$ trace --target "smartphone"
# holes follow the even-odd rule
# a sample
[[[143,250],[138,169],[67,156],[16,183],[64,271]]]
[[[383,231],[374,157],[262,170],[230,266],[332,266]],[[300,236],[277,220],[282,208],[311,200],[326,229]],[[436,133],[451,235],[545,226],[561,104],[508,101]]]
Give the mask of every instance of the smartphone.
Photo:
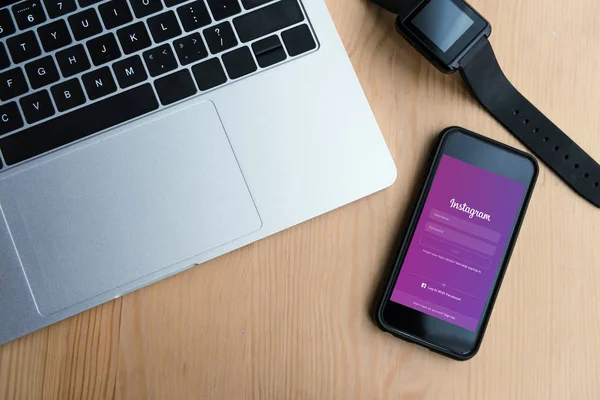
[[[514,246],[538,175],[538,166],[535,158],[528,154],[459,127],[451,127],[442,132],[439,145],[432,159],[430,169],[389,280],[378,304],[375,318],[381,329],[401,338],[458,360],[467,360],[477,353]]]

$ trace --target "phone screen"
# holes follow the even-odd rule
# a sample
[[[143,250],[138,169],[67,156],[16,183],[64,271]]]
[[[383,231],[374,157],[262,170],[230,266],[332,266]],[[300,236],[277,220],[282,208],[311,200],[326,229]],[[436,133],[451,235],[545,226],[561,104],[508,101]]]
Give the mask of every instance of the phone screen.
[[[473,332],[477,331],[501,267],[529,187],[522,183],[443,153],[440,160],[427,197],[390,298],[394,302]]]

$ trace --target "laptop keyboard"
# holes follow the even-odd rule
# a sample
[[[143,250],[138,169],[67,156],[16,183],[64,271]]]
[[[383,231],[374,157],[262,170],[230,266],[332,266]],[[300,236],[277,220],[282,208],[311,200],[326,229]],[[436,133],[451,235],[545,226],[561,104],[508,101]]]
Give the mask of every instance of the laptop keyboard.
[[[16,164],[183,100],[277,65],[315,49],[316,41],[298,0],[28,0],[0,10],[0,162],[0,169]]]

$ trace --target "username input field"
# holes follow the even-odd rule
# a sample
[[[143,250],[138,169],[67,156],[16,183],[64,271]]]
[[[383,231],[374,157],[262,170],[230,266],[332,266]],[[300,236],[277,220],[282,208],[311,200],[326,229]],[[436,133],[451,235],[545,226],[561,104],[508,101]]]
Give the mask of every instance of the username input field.
[[[496,251],[496,246],[484,241],[439,224],[430,221],[426,221],[425,230],[427,233],[432,234],[445,240],[490,256],[494,255]]]
[[[430,213],[430,217],[433,221],[441,223],[459,230],[489,241],[495,243],[500,243],[501,234],[493,230],[466,220],[459,218],[433,208]]]

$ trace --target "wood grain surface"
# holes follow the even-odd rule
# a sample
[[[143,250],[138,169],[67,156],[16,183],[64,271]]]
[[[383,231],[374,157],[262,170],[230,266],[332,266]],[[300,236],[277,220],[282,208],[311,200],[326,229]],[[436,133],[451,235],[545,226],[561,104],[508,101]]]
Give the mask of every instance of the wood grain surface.
[[[600,399],[600,212],[574,194],[544,166],[479,356],[466,363],[452,361],[378,331],[368,315],[378,285],[386,274],[392,250],[408,215],[418,178],[435,135],[447,126],[460,125],[517,147],[523,148],[472,100],[458,76],[441,75],[393,32],[393,17],[362,0],[326,0],[332,15],[398,167],[398,181],[389,189],[203,265],[0,347],[0,399],[509,399]],[[474,0],[470,1],[493,25],[492,43],[507,75],[521,91],[593,156],[600,160],[600,3],[596,0]]]

